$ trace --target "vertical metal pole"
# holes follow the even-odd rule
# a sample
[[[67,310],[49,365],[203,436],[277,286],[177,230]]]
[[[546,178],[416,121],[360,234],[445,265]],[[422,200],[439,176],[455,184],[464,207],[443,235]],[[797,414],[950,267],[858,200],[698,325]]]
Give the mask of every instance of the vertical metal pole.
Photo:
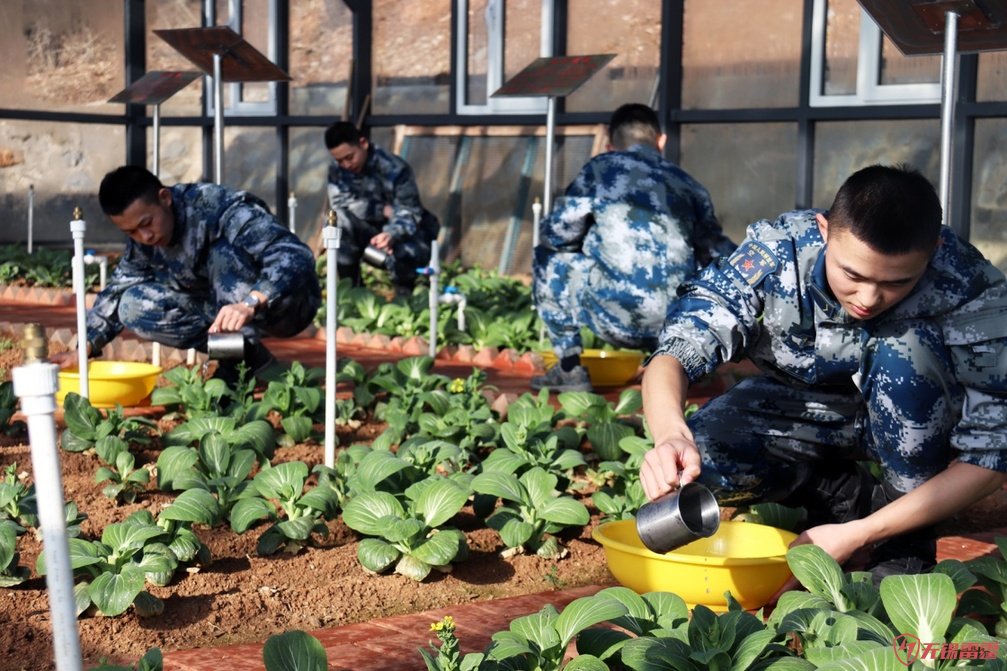
[[[215,53],[213,57],[214,101],[214,180],[216,184],[223,184],[224,174],[223,104],[222,55]]]
[[[543,214],[547,216],[551,212],[552,198],[553,157],[555,130],[555,119],[556,101],[555,97],[551,96],[547,98],[547,118],[546,143],[545,170],[543,208]]]
[[[33,224],[34,202],[34,185],[30,184],[28,192],[27,232],[27,251],[29,255],[33,253]]]
[[[337,320],[337,260],[341,231],[335,224],[336,219],[334,210],[329,210],[328,225],[323,228],[323,239],[326,252],[326,380],[325,393],[325,424],[324,463],[327,467],[334,468],[336,442],[335,427],[335,416],[337,385],[336,373],[337,367],[337,345],[336,340]]]
[[[82,664],[74,591],[73,576],[66,531],[63,490],[54,416],[56,405],[54,395],[58,388],[58,367],[46,360],[48,355],[44,332],[39,324],[29,324],[25,329],[25,364],[14,368],[12,375],[15,394],[21,399],[21,410],[26,415],[37,498],[38,515],[46,554],[46,581],[52,625],[56,671],[80,671]]]
[[[440,298],[439,287],[439,274],[440,270],[439,251],[439,244],[437,240],[433,240],[431,244],[430,275],[429,304],[430,318],[430,329],[428,349],[428,353],[430,357],[435,358],[437,349],[437,336],[438,314]]]
[[[944,224],[950,226],[952,139],[955,111],[955,87],[957,75],[957,55],[956,50],[958,14],[949,10],[946,14],[945,45],[943,57],[942,80],[941,141],[940,180],[940,197],[944,218]]]
[[[74,255],[72,262],[73,285],[76,296],[76,313],[78,355],[79,393],[82,397],[89,398],[89,383],[86,320],[85,286],[84,239],[86,228],[86,224],[82,217],[82,211],[78,206],[74,211],[70,226],[74,247]]]
[[[161,118],[160,111],[160,102],[154,105],[153,115],[152,138],[153,144],[152,171],[155,176],[160,177],[160,122]]]

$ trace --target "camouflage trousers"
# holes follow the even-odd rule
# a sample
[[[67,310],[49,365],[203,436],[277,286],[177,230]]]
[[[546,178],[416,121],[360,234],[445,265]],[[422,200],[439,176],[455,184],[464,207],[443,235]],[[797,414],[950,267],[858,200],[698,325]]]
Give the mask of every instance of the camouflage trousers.
[[[381,228],[345,211],[338,219],[338,225],[342,231],[337,263],[339,278],[350,278],[354,286],[360,286],[362,282],[360,265],[365,250],[372,238],[382,232]],[[431,243],[421,231],[415,237],[394,242],[392,249],[392,257],[387,268],[390,274],[392,284],[398,287],[411,288],[415,285],[418,269],[426,266],[430,263],[431,251]]]
[[[123,326],[143,338],[175,348],[206,351],[208,329],[222,306],[240,302],[247,296],[258,278],[258,271],[249,265],[243,253],[224,240],[211,247],[206,262],[210,287],[204,294],[177,286],[172,277],[162,277],[154,281],[133,285],[124,291],[118,304],[118,315]],[[310,325],[321,304],[321,295],[317,277],[303,277],[289,295],[273,297],[265,308],[259,310],[250,326],[242,330],[254,342],[264,335],[276,337],[292,337]]]
[[[618,347],[651,350],[656,348],[660,323],[653,334],[643,332],[639,325],[640,319],[632,310],[619,305],[618,297],[611,290],[603,291],[604,296],[600,296],[594,291],[590,280],[595,261],[581,253],[561,252],[540,246],[534,250],[533,287],[536,306],[550,338],[553,349],[559,358],[581,353],[583,349],[580,329],[585,326],[602,340]]]
[[[949,435],[959,419],[963,396],[951,370],[951,362],[937,332],[927,333],[922,326],[897,339],[868,341],[857,386],[834,390],[785,384],[767,376],[747,378],[701,408],[688,421],[703,460],[701,481],[715,491],[721,502],[735,505],[784,499],[809,477],[817,462],[870,459],[881,464],[885,489],[893,495],[910,491],[944,469],[953,457]]]

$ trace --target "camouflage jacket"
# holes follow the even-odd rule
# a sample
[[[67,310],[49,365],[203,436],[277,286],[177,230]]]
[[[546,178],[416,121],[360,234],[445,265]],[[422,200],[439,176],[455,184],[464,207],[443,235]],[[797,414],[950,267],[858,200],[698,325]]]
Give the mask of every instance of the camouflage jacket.
[[[541,226],[541,245],[559,252],[578,252],[594,261],[589,282],[591,292],[602,310],[605,303],[622,306],[635,313],[642,304],[648,313],[657,315],[659,327],[667,307],[667,298],[681,282],[713,259],[730,254],[736,246],[722,233],[707,190],[679,167],[665,160],[655,148],[644,145],[634,145],[627,150],[600,154],[586,164]]]
[[[171,188],[174,218],[174,227],[171,243],[163,248],[140,244],[130,239],[106,287],[98,296],[87,316],[88,339],[96,353],[123,329],[117,314],[120,295],[131,286],[142,283],[160,283],[170,290],[203,297],[214,314],[218,307],[207,266],[210,247],[225,238],[235,250],[239,250],[258,271],[258,279],[249,290],[256,290],[271,298],[287,295],[297,283],[295,278],[315,271],[313,254],[310,249],[286,228],[279,224],[264,202],[252,194],[212,184],[177,184]]]
[[[837,389],[865,388],[860,364],[876,333],[898,333],[897,323],[930,320],[937,325],[953,362],[955,381],[964,389],[966,401],[951,442],[955,449],[1001,452],[990,462],[999,470],[1007,470],[1007,287],[1003,274],[968,243],[946,227],[942,232],[939,246],[921,280],[905,299],[873,320],[857,321],[844,312],[827,289],[824,267],[824,245],[814,218],[816,211],[798,211],[785,213],[774,221],[763,220],[750,225],[746,239],[728,260],[712,265],[679,289],[681,297],[670,313],[655,355],[670,354],[680,361],[692,382],[726,361],[749,357],[762,371],[785,383]],[[912,376],[911,360],[904,371],[887,371]]]
[[[390,234],[393,240],[397,241],[422,235],[429,241],[435,238],[439,229],[439,222],[433,214],[424,209],[412,169],[405,160],[371,143],[367,160],[361,172],[356,173],[343,169],[334,161],[330,162],[328,177],[328,194],[330,206],[340,217],[348,213]],[[386,204],[393,206],[394,214],[390,220],[385,219],[383,209]]]

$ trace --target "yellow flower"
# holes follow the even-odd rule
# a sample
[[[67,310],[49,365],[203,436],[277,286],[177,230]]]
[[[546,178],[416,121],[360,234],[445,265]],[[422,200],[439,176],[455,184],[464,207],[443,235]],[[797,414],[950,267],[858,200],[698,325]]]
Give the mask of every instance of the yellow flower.
[[[449,392],[455,394],[461,393],[465,391],[465,381],[460,378],[456,378],[449,384]]]
[[[449,632],[455,630],[455,623],[452,616],[449,615],[444,617],[441,621],[433,623],[430,626],[431,631],[440,632],[445,630]]]

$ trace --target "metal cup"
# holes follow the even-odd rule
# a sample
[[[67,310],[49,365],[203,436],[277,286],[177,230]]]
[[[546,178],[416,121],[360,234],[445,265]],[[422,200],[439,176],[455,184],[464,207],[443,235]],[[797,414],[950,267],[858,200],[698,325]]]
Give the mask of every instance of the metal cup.
[[[697,482],[691,482],[642,506],[636,514],[636,526],[639,537],[645,546],[653,552],[661,554],[671,551],[698,539],[713,535],[719,527],[720,519],[720,510],[715,497],[709,489]]]
[[[362,257],[363,261],[377,268],[386,269],[389,259],[389,254],[386,252],[374,246],[369,246],[365,248]]]
[[[246,347],[245,334],[240,332],[229,332],[208,334],[207,339],[207,354],[210,359],[221,360],[239,360],[245,358]]]

